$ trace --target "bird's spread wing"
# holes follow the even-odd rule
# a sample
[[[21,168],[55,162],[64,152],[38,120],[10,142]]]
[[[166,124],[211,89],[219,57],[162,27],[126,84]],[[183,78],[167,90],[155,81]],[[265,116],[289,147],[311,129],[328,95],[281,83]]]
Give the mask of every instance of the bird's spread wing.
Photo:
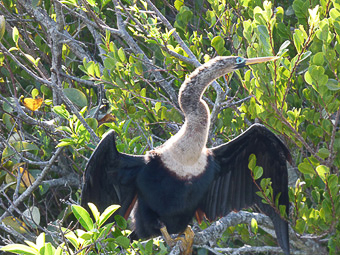
[[[136,156],[119,153],[116,148],[115,141],[114,132],[110,131],[100,142],[91,156],[87,165],[84,178],[84,184],[82,190],[82,197],[81,202],[82,206],[87,207],[87,203],[90,202],[94,203],[100,211],[102,211],[111,204],[119,204],[121,207],[118,212],[121,216],[128,217],[136,198],[135,178],[138,171],[145,166],[144,156]]]
[[[287,255],[289,252],[288,223],[277,214],[272,206],[262,203],[260,198],[255,192],[259,191],[255,184],[248,167],[250,154],[255,154],[257,160],[256,165],[263,167],[263,178],[271,178],[274,198],[280,193],[279,204],[286,206],[286,212],[288,213],[289,202],[288,193],[288,179],[286,162],[291,160],[290,153],[283,143],[271,132],[262,125],[255,124],[244,133],[228,143],[214,148],[210,149],[215,161],[219,166],[220,170],[212,184],[200,208],[209,220],[214,220],[218,217],[224,216],[231,211],[237,211],[243,208],[249,207],[255,204],[266,214],[272,219],[280,246],[281,246]],[[259,185],[260,180],[256,181]]]

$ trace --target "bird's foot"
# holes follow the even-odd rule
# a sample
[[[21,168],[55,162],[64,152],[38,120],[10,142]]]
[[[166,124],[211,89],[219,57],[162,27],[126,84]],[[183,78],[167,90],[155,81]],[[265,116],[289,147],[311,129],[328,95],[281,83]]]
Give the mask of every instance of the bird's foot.
[[[174,240],[179,241],[180,239],[181,243],[180,247],[181,253],[183,255],[191,255],[192,253],[194,236],[194,232],[192,230],[190,226],[187,226],[186,230],[183,232],[184,236],[179,236]]]
[[[181,255],[191,255],[192,253],[193,241],[194,237],[194,233],[189,225],[186,229],[181,235],[178,236],[174,239],[172,239],[167,230],[165,226],[160,229],[166,242],[170,247],[174,247],[178,241],[181,241],[180,246]]]

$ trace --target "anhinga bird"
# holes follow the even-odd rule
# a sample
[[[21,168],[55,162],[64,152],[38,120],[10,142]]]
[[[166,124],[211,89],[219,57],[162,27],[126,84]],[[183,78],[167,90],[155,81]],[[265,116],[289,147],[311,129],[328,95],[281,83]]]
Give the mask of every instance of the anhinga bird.
[[[85,175],[85,181],[82,192],[82,205],[86,206],[88,202],[94,203],[101,210],[112,204],[122,205],[118,213],[127,218],[135,206],[133,212],[135,232],[139,238],[147,238],[153,236],[163,235],[169,245],[174,243],[169,234],[185,232],[185,243],[192,245],[193,234],[187,226],[195,215],[200,222],[204,216],[211,221],[226,215],[231,211],[249,207],[256,204],[260,210],[269,216],[273,222],[278,241],[285,254],[290,254],[289,249],[288,223],[276,211],[272,206],[262,203],[260,198],[256,193],[258,189],[248,167],[250,154],[256,154],[257,165],[263,167],[263,178],[271,178],[274,198],[279,194],[279,204],[286,206],[287,216],[289,207],[287,166],[285,161],[290,160],[289,151],[283,143],[271,132],[262,125],[256,124],[252,126],[242,134],[229,142],[214,148],[206,148],[210,121],[210,115],[208,106],[202,99],[202,95],[208,86],[216,79],[230,72],[248,65],[274,60],[277,57],[268,57],[247,59],[231,56],[214,58],[198,68],[187,78],[180,88],[179,97],[179,104],[185,116],[185,123],[179,131],[161,146],[149,151],[144,155],[135,156],[118,152],[115,145],[115,137],[112,131],[107,134],[97,146],[88,163]],[[182,253],[191,253],[190,247]]]

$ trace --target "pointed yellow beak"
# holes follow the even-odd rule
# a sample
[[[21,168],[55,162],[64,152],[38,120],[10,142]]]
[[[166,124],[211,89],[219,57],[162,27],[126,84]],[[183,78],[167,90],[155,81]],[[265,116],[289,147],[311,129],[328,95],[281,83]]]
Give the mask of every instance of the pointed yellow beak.
[[[249,65],[261,63],[265,62],[272,61],[279,59],[279,57],[275,56],[271,56],[273,57],[261,57],[255,58],[245,59],[245,65]]]

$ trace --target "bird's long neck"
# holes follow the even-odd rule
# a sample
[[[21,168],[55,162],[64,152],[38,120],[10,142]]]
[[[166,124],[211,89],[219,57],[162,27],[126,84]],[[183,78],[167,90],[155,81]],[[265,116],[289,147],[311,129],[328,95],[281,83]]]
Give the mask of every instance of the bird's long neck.
[[[181,87],[179,95],[179,104],[185,116],[185,122],[179,132],[165,143],[164,147],[169,155],[171,157],[176,161],[184,165],[193,165],[199,161],[206,150],[206,146],[210,123],[210,118],[209,109],[206,103],[202,99],[202,95],[211,82],[223,74],[219,72],[212,72],[211,65],[203,65],[195,70],[184,82]]]

